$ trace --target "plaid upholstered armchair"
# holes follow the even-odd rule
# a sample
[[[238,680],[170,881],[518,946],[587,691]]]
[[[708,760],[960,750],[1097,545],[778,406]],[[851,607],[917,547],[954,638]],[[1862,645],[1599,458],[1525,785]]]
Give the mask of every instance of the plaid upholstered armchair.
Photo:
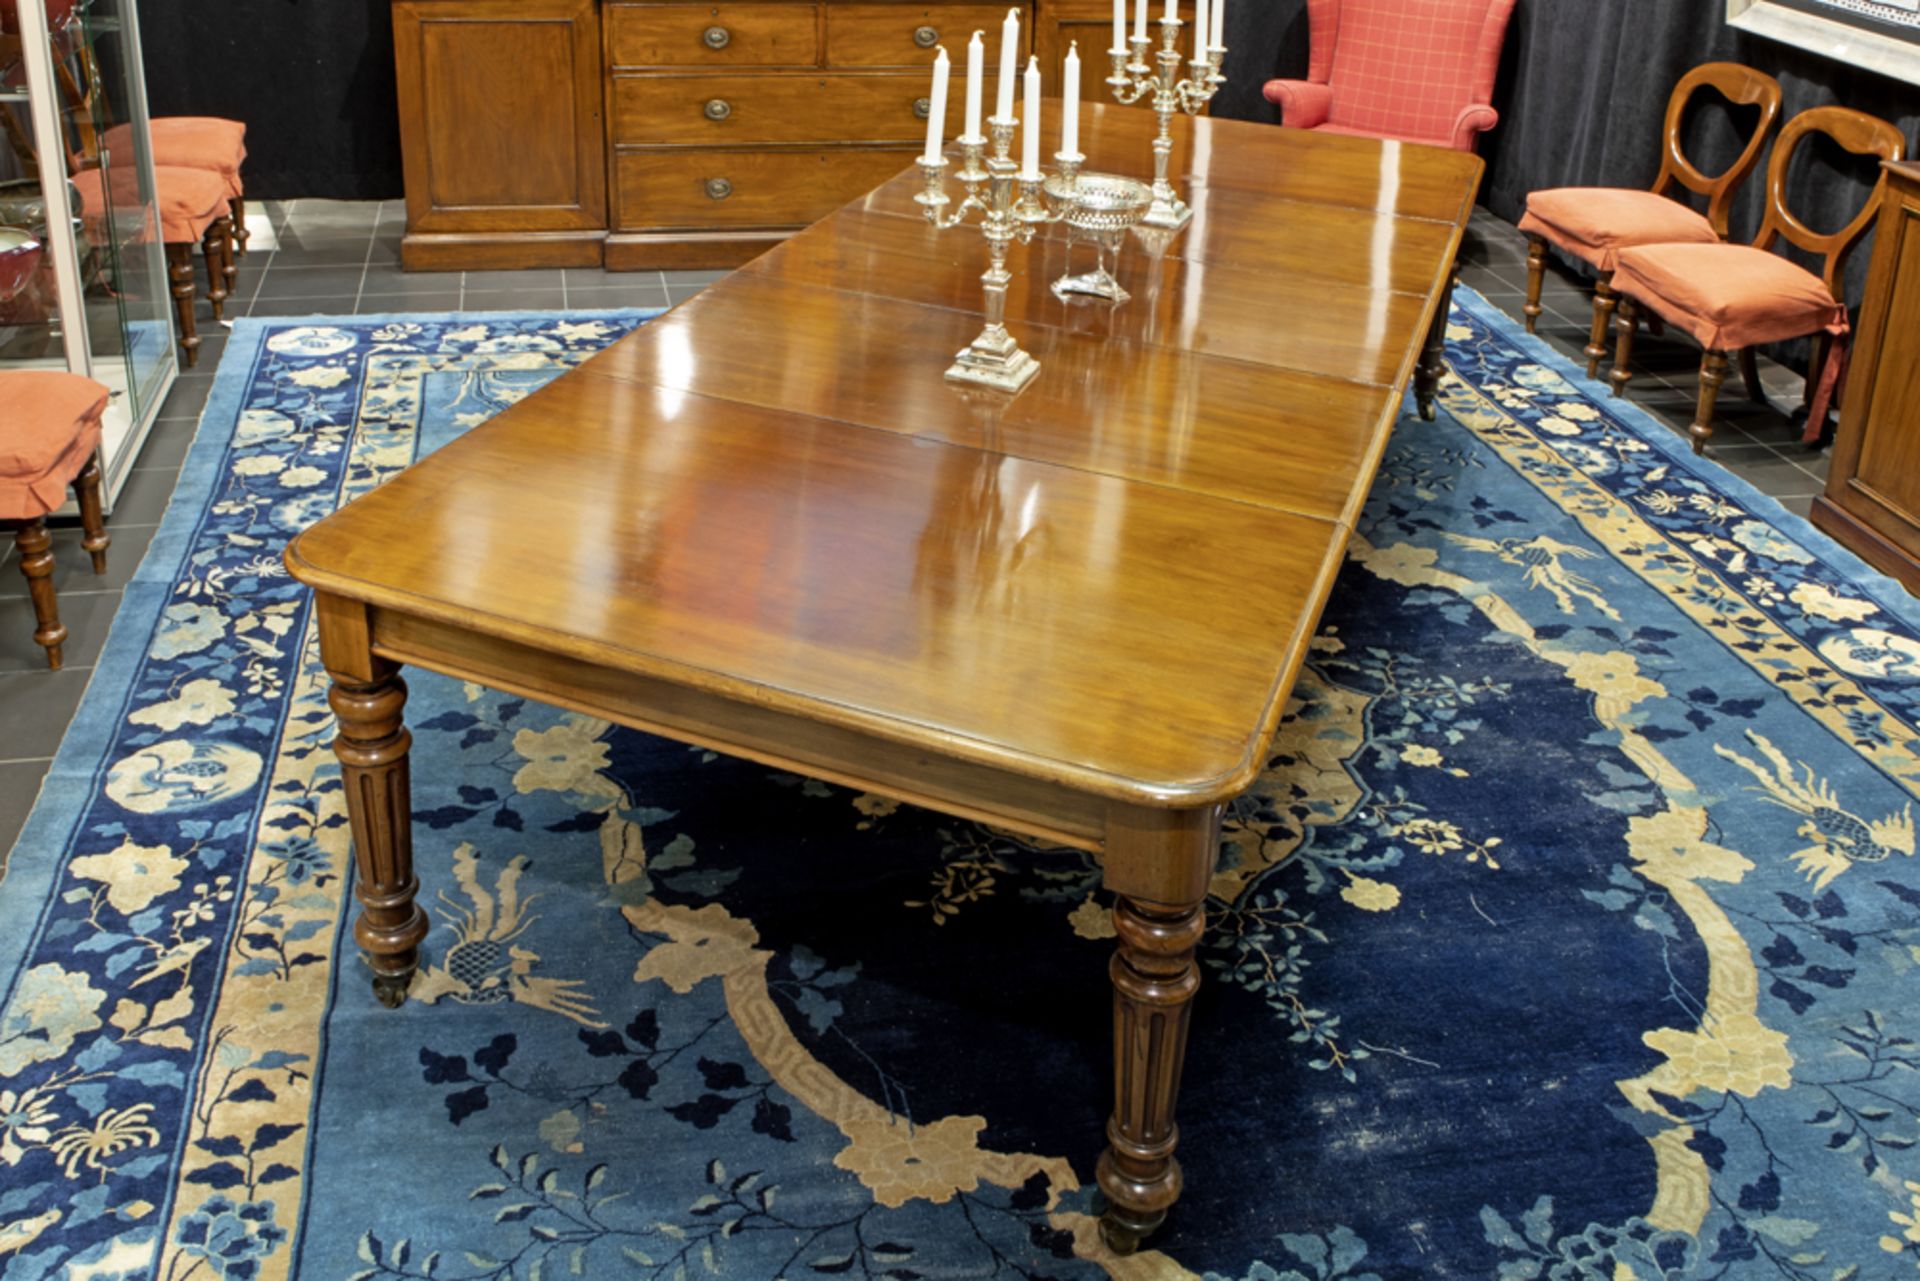
[[[1471,151],[1478,134],[1495,126],[1499,116],[1490,103],[1505,33],[1515,0],[1308,0],[1311,47],[1308,80],[1270,80],[1264,87],[1265,97],[1282,108],[1282,126],[1384,138]]]

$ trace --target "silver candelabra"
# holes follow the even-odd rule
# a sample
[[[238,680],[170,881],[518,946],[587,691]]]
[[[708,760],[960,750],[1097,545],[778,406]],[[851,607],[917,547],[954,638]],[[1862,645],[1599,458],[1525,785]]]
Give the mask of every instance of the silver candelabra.
[[[1157,69],[1147,63],[1151,39],[1138,33],[1129,38],[1130,51],[1109,50],[1114,73],[1106,80],[1118,102],[1129,105],[1152,92],[1152,107],[1158,120],[1158,132],[1153,144],[1154,159],[1153,202],[1140,221],[1152,226],[1178,229],[1192,217],[1191,209],[1178,196],[1167,175],[1172,147],[1171,119],[1176,111],[1197,115],[1225,81],[1221,68],[1226,51],[1225,46],[1209,45],[1205,56],[1188,59],[1188,78],[1180,78],[1181,53],[1178,47],[1183,20],[1165,16],[1159,19],[1162,47],[1153,54]]]
[[[926,184],[916,198],[930,224],[943,230],[960,224],[976,211],[989,249],[989,265],[983,276],[985,327],[945,372],[946,379],[1012,392],[1020,391],[1038,373],[1039,363],[1017,343],[1005,326],[1006,297],[1011,276],[1005,261],[1012,242],[1030,242],[1037,228],[1060,217],[1059,210],[1047,201],[1043,174],[1022,174],[1009,153],[1018,119],[996,116],[987,121],[991,137],[961,136],[961,167],[956,176],[967,194],[955,208],[943,188],[948,161],[944,156],[918,161]],[[1060,153],[1054,157],[1060,173],[1070,187],[1084,157]]]

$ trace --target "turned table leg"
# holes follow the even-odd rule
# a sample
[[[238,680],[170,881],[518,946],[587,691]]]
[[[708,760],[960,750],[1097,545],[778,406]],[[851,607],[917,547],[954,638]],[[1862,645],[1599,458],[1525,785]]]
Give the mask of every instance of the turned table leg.
[[[1182,1174],[1174,1153],[1179,1138],[1174,1116],[1185,1054],[1191,1001],[1201,981],[1195,952],[1204,930],[1204,903],[1217,852],[1219,807],[1188,811],[1140,811],[1117,807],[1109,822],[1104,882],[1117,896],[1112,915],[1120,943],[1111,964],[1114,1017],[1114,1110],[1108,1125],[1108,1146],[1097,1164],[1097,1182],[1108,1203],[1100,1224],[1104,1241],[1115,1254],[1130,1254],[1160,1225],[1182,1191]]]
[[[1450,305],[1455,275],[1450,269],[1415,371],[1414,390],[1419,413],[1423,420],[1434,421],[1434,399],[1444,371],[1444,342],[1450,314]]]
[[[412,738],[402,722],[407,691],[396,664],[372,654],[365,644],[365,609],[322,597],[320,607],[323,662],[333,680],[328,700],[339,724],[334,749],[342,765],[357,875],[355,893],[362,907],[354,933],[372,968],[374,993],[383,1005],[393,1009],[403,1003],[418,963],[418,948],[428,932],[428,919],[416,901],[418,881],[412,868],[409,753]]]

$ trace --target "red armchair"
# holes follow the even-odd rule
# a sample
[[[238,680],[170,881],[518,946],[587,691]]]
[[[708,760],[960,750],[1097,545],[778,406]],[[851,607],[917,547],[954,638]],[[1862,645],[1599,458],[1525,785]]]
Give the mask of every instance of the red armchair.
[[[1264,97],[1283,108],[1282,126],[1384,138],[1471,151],[1479,134],[1495,126],[1499,116],[1490,104],[1502,46],[1515,0],[1308,0],[1311,46],[1307,81],[1276,79],[1265,84]]]

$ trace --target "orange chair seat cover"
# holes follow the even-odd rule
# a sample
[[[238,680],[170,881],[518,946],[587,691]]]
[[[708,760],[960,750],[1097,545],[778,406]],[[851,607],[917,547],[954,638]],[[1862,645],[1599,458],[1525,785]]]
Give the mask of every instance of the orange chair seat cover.
[[[63,503],[66,487],[81,471],[100,440],[100,420],[109,399],[109,389],[94,380],[60,371],[0,371],[0,519],[31,519],[48,513]]]
[[[1822,331],[1840,334],[1847,330],[1846,312],[1819,277],[1780,256],[1751,246],[1721,244],[1659,244],[1621,249],[1613,279],[1615,290],[1649,306],[1670,323],[1690,333],[1705,349],[1724,351],[1804,336]]]
[[[197,242],[214,221],[229,212],[226,182],[216,173],[201,169],[156,166],[154,171],[163,243]],[[84,219],[96,234],[103,226],[110,198],[118,222],[140,215],[141,205],[136,176],[130,162],[105,171],[96,168],[75,172],[71,178],[81,193]],[[150,229],[140,232],[121,226],[120,235],[143,239],[151,234]],[[111,179],[103,183],[102,173],[111,172]]]
[[[1548,241],[1606,274],[1615,271],[1619,250],[1633,246],[1676,243],[1714,244],[1719,241],[1708,218],[1676,200],[1644,190],[1598,187],[1548,189],[1530,193],[1519,230]]]
[[[154,165],[202,170],[217,173],[225,183],[228,198],[239,198],[244,194],[240,170],[246,155],[245,126],[242,122],[212,117],[182,117],[153,118],[149,129]],[[114,157],[131,156],[130,125],[120,124],[106,131],[102,144]]]

